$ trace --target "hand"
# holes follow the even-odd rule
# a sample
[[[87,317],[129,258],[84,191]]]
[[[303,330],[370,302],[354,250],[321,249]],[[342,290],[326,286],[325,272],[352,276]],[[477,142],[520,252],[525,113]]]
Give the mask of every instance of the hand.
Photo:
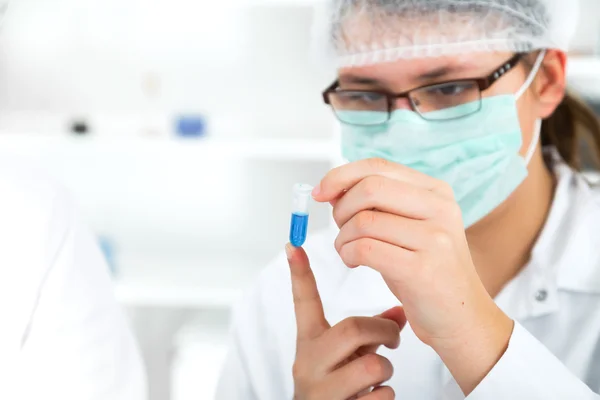
[[[433,347],[448,366],[465,393],[471,392],[498,360],[505,350],[512,331],[513,323],[495,304],[481,282],[471,259],[459,207],[454,198],[452,188],[445,183],[398,164],[379,159],[370,159],[349,164],[332,170],[312,194],[319,202],[331,202],[334,207],[334,219],[341,230],[334,245],[345,264],[351,268],[367,266],[381,273],[389,288],[403,304],[407,318],[416,335],[425,343]],[[465,366],[456,365],[470,363],[474,367],[465,373]],[[468,375],[462,383],[457,375]],[[468,359],[469,353],[475,359]]]
[[[380,345],[393,349],[399,346],[401,330],[407,321],[400,306],[376,317],[358,317],[346,319],[332,328],[326,320],[316,282],[304,250],[287,245],[286,249],[290,266],[297,327],[297,352],[293,371],[295,387],[295,400],[342,400],[359,398],[363,400],[385,400],[394,399],[395,393],[390,387],[378,386],[392,377],[393,368],[389,360],[375,353]]]

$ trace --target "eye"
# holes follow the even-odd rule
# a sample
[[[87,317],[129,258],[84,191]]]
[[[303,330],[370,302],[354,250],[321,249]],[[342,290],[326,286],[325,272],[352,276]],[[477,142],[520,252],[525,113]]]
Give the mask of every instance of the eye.
[[[339,95],[346,101],[358,102],[367,104],[372,103],[379,103],[385,99],[385,97],[383,94],[372,92],[338,92],[338,96]]]
[[[432,87],[427,90],[430,95],[443,96],[457,96],[461,95],[466,92],[473,89],[473,83],[470,82],[466,83],[450,83],[433,87]]]
[[[425,113],[454,107],[469,103],[475,103],[479,104],[480,97],[480,91],[476,81],[452,81],[423,88],[412,93],[411,100],[421,113]]]

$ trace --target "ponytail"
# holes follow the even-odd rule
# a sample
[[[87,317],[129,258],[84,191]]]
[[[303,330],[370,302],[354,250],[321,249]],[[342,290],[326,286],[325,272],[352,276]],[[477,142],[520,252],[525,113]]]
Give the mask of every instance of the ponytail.
[[[576,97],[571,93],[567,93],[562,102],[551,116],[543,122],[541,135],[542,145],[554,146],[568,165],[578,170],[582,168],[582,159],[592,159],[596,167],[600,167],[600,120],[593,110],[580,99]]]

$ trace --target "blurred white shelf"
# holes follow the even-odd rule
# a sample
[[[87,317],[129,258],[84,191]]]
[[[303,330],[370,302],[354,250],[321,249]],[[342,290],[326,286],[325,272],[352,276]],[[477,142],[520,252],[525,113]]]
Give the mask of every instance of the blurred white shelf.
[[[121,257],[119,261],[119,269],[115,282],[115,290],[118,301],[122,304],[128,306],[192,308],[227,308],[232,307],[258,275],[262,265],[253,264],[243,257],[233,258],[227,255],[227,260],[191,259],[186,260],[176,259],[170,261],[162,259],[158,260],[150,258]]]
[[[112,152],[116,151],[169,152],[176,151],[184,155],[188,154],[197,156],[216,157],[223,159],[253,159],[309,161],[318,161],[329,162],[340,151],[333,140],[309,139],[282,139],[260,138],[229,139],[201,138],[155,138],[115,137],[101,138],[97,136],[81,137],[52,134],[45,135],[35,134],[17,134],[0,132],[0,151],[22,155],[37,155],[41,152],[60,151],[102,151]]]

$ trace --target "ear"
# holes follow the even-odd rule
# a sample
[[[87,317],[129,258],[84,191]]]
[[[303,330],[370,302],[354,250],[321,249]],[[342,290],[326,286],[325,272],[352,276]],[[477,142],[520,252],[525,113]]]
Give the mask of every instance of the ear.
[[[566,76],[567,56],[564,52],[557,50],[548,50],[541,67],[535,85],[538,101],[538,115],[543,119],[551,116],[564,98],[566,91]]]

